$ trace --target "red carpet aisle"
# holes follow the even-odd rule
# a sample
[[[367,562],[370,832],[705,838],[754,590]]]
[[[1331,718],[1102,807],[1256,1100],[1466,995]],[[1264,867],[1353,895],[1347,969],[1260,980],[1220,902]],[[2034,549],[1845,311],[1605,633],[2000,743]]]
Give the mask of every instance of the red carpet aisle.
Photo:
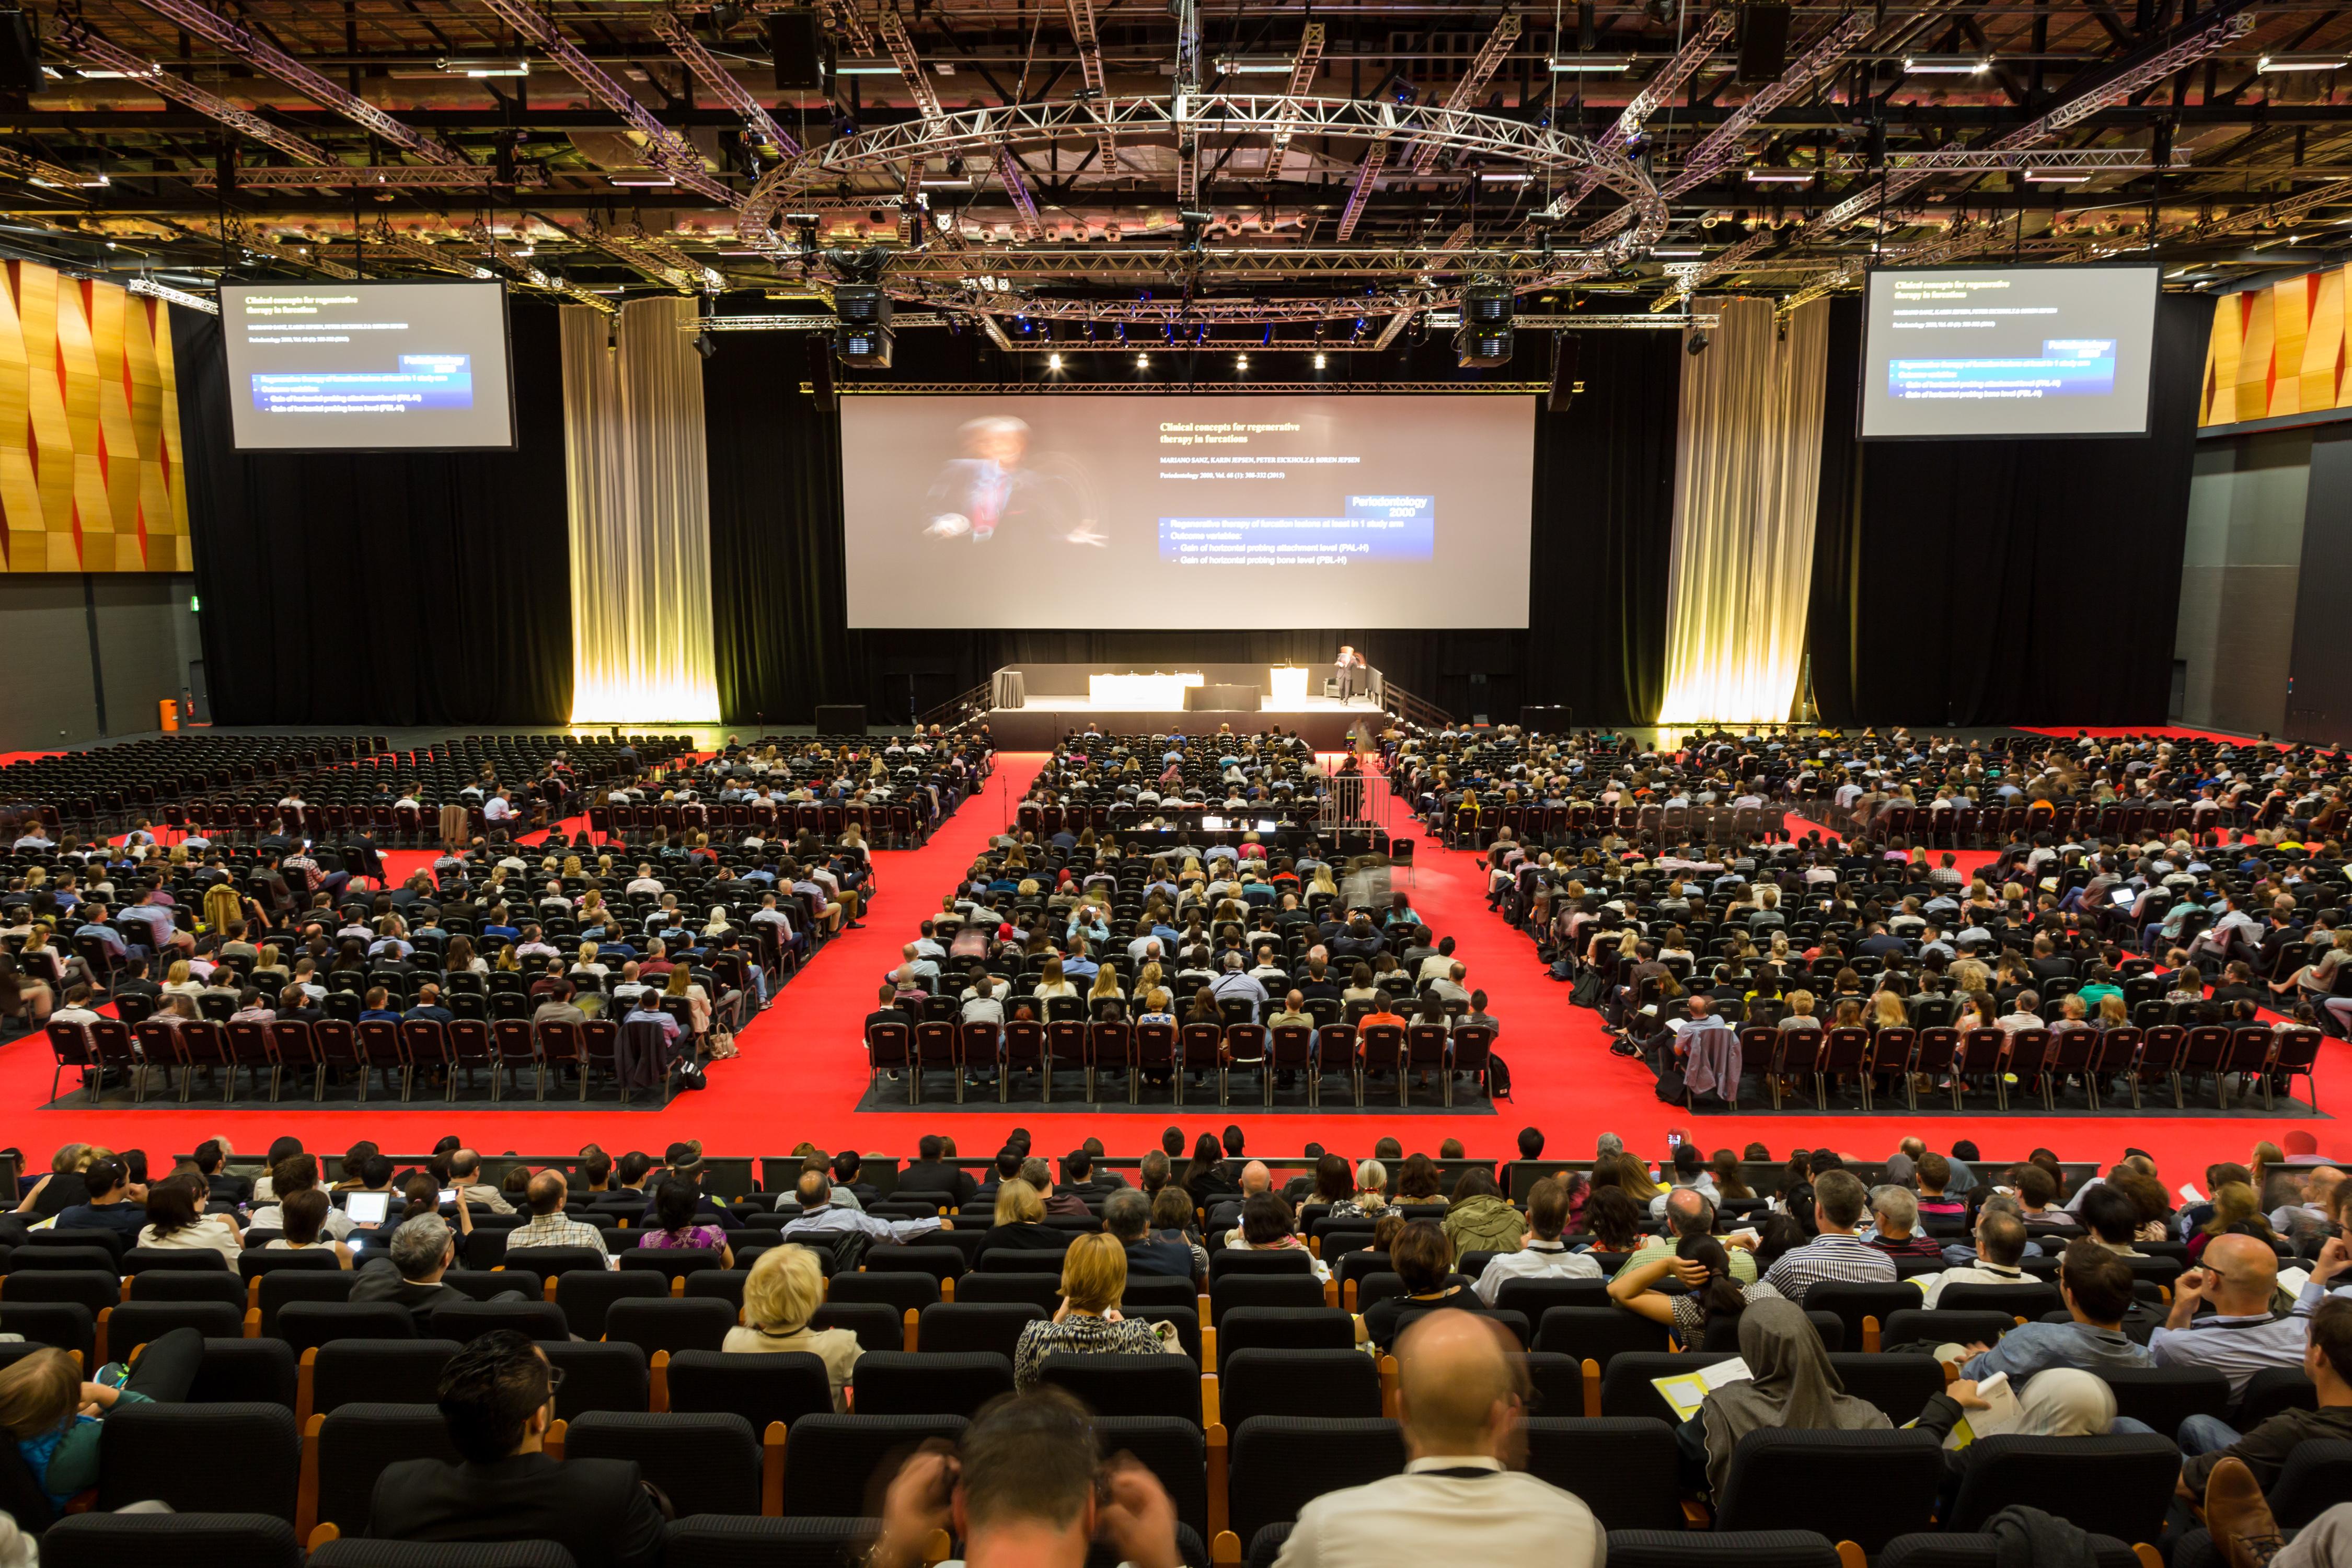
[[[152,1154],[221,1134],[246,1150],[289,1131],[323,1148],[389,1129],[420,1151],[448,1131],[485,1148],[529,1153],[569,1152],[593,1139],[610,1149],[658,1147],[676,1137],[701,1137],[715,1152],[773,1153],[806,1138],[823,1146],[905,1152],[925,1131],[952,1134],[966,1152],[992,1148],[1014,1118],[936,1098],[915,1110],[857,1114],[853,1109],[867,1086],[860,1028],[880,979],[917,922],[952,887],[1042,764],[1038,755],[1001,755],[996,776],[922,849],[877,852],[888,894],[866,928],[836,941],[743,1037],[744,1056],[713,1072],[712,1088],[658,1112],[453,1111],[446,1115],[284,1109],[98,1115],[29,1111],[45,1099],[52,1065],[44,1041],[25,1039],[0,1051],[0,1105],[13,1109],[0,1135],[35,1158],[73,1139],[136,1140]],[[1486,989],[1504,1026],[1498,1047],[1512,1068],[1516,1095],[1493,1117],[1414,1116],[1396,1130],[1415,1147],[1458,1136],[1474,1155],[1509,1155],[1520,1126],[1543,1127],[1555,1154],[1587,1158],[1599,1132],[1615,1131],[1645,1153],[1663,1150],[1664,1131],[1691,1120],[1659,1102],[1640,1063],[1610,1056],[1595,1014],[1568,1005],[1568,987],[1548,980],[1528,941],[1486,910],[1477,858],[1420,840],[1416,865],[1398,879],[1433,928],[1457,936],[1471,985]],[[2297,1122],[2139,1118],[2120,1110],[2103,1116],[1940,1118],[1919,1124],[1938,1143],[1972,1137],[1991,1155],[2019,1154],[2045,1142],[2071,1158],[2113,1159],[2132,1144],[2189,1177],[2215,1158],[2243,1158],[2257,1138],[2282,1139]],[[1291,1152],[1311,1139],[1356,1155],[1386,1126],[1358,1115],[1261,1114],[1195,1105],[1164,1115],[1064,1113],[1019,1117],[1041,1147],[1061,1151],[1092,1133],[1123,1155],[1142,1152],[1170,1122],[1192,1135],[1239,1121],[1255,1151]],[[1874,1117],[1702,1117],[1695,1131],[1708,1149],[1761,1140],[1774,1153],[1827,1143],[1854,1154],[1883,1154],[1907,1128],[1898,1113]],[[2347,1111],[2347,1046],[2331,1043],[2322,1061],[2321,1102]],[[2352,1155],[2352,1129],[2325,1120],[2307,1124],[2322,1150]]]

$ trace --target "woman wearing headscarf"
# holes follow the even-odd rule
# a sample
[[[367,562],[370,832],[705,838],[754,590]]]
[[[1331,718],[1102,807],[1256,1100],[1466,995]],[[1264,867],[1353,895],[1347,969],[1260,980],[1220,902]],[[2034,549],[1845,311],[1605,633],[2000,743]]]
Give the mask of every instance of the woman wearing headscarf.
[[[2094,1373],[2077,1368],[2055,1367],[2038,1372],[2017,1391],[2019,1420],[2009,1435],[2043,1437],[2094,1436],[2108,1434],[2118,1410],[2111,1385]],[[1929,1399],[1916,1426],[1944,1439],[1968,1413],[1990,1408],[1987,1401],[1978,1396],[1976,1382],[1962,1379]],[[1937,1516],[1950,1518],[1974,1446],[1945,1450],[1946,1473]]]
[[[1696,1418],[1684,1426],[1679,1435],[1685,1460],[1702,1460],[1707,1490],[1720,1496],[1738,1442],[1750,1431],[1778,1428],[1795,1430],[1864,1430],[1891,1428],[1892,1423],[1874,1404],[1844,1394],[1816,1330],[1795,1303],[1769,1299],[1749,1301],[1740,1314],[1738,1347],[1753,1377],[1710,1392]]]

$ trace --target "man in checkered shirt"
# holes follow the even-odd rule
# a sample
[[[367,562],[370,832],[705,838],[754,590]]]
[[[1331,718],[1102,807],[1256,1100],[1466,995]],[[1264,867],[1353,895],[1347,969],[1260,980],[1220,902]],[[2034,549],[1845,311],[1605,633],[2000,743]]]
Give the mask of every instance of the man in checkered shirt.
[[[541,1172],[530,1180],[526,1193],[532,1217],[525,1224],[508,1232],[506,1249],[509,1255],[520,1249],[542,1247],[582,1247],[593,1249],[609,1267],[613,1265],[602,1233],[596,1226],[567,1218],[564,1212],[568,1186],[562,1172],[551,1169]]]
[[[1827,1282],[1891,1284],[1898,1275],[1891,1256],[1860,1240],[1855,1229],[1865,1209],[1867,1194],[1860,1179],[1840,1169],[1825,1173],[1813,1181],[1815,1213],[1819,1234],[1811,1242],[1789,1251],[1771,1266],[1762,1280],[1801,1306],[1812,1285]]]

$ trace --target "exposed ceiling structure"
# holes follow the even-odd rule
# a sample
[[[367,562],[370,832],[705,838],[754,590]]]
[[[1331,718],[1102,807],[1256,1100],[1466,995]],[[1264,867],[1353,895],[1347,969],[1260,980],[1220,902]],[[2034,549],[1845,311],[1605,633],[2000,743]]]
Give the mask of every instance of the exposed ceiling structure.
[[[841,283],[882,281],[914,321],[978,321],[992,339],[1112,348],[1138,331],[1155,340],[1386,347],[1405,322],[1440,321],[1473,282],[1509,285],[1522,311],[1549,321],[1675,311],[1693,295],[1738,290],[1796,301],[1856,284],[1873,263],[2154,257],[2179,288],[2328,263],[2352,231],[2352,101],[2338,102],[2352,0],[1960,0],[1786,7],[1786,47],[1771,49],[1772,0],[1498,6],[1406,0],[1312,5],[1249,0],[819,0],[833,65],[819,89],[780,89],[770,42],[777,0],[67,0],[33,5],[44,86],[0,101],[0,254],[201,292],[226,270],[287,277],[503,276],[519,288],[603,306],[651,291],[708,296],[712,310],[806,323]]]

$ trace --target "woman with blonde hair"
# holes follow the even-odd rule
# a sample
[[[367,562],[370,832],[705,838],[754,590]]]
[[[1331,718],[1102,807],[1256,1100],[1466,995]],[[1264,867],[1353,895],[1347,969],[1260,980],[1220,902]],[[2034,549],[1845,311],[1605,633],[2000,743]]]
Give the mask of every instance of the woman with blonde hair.
[[[1045,959],[1038,984],[1034,987],[1033,995],[1041,1000],[1076,996],[1077,993],[1075,985],[1066,978],[1062,963],[1058,955]]]
[[[2217,1184],[2212,1194],[2210,1217],[2189,1239],[2187,1262],[2194,1268],[2213,1237],[2233,1234],[2252,1236],[2270,1244],[2277,1240],[2257,1198],[2257,1188],[2248,1182],[2226,1182]]]
[[[1125,1319],[1118,1310],[1128,1276],[1127,1256],[1119,1240],[1105,1232],[1074,1237],[1065,1256],[1060,1284],[1062,1301],[1050,1321],[1032,1321],[1024,1327],[1016,1343],[1014,1361],[1016,1393],[1026,1393],[1038,1383],[1042,1360],[1053,1352],[1152,1354],[1173,1349],[1178,1336],[1172,1321]]]
[[[13,1438],[22,1460],[54,1510],[62,1512],[69,1498],[98,1484],[100,1464],[100,1435],[105,1415],[124,1404],[184,1402],[204,1360],[204,1340],[198,1329],[182,1326],[147,1342],[135,1367],[127,1371],[117,1362],[100,1369],[95,1381],[86,1381],[72,1353],[51,1346],[37,1351],[0,1370],[0,1426]]]
[[[787,1244],[768,1248],[756,1258],[743,1286],[743,1324],[729,1330],[720,1349],[728,1353],[802,1352],[816,1354],[825,1365],[835,1414],[846,1413],[845,1392],[862,1351],[855,1332],[845,1329],[811,1330],[809,1324],[824,1296],[824,1275],[814,1253],[804,1246]]]
[[[165,996],[184,994],[190,996],[200,994],[205,988],[203,982],[194,977],[189,961],[180,958],[171,963],[161,989]]]

